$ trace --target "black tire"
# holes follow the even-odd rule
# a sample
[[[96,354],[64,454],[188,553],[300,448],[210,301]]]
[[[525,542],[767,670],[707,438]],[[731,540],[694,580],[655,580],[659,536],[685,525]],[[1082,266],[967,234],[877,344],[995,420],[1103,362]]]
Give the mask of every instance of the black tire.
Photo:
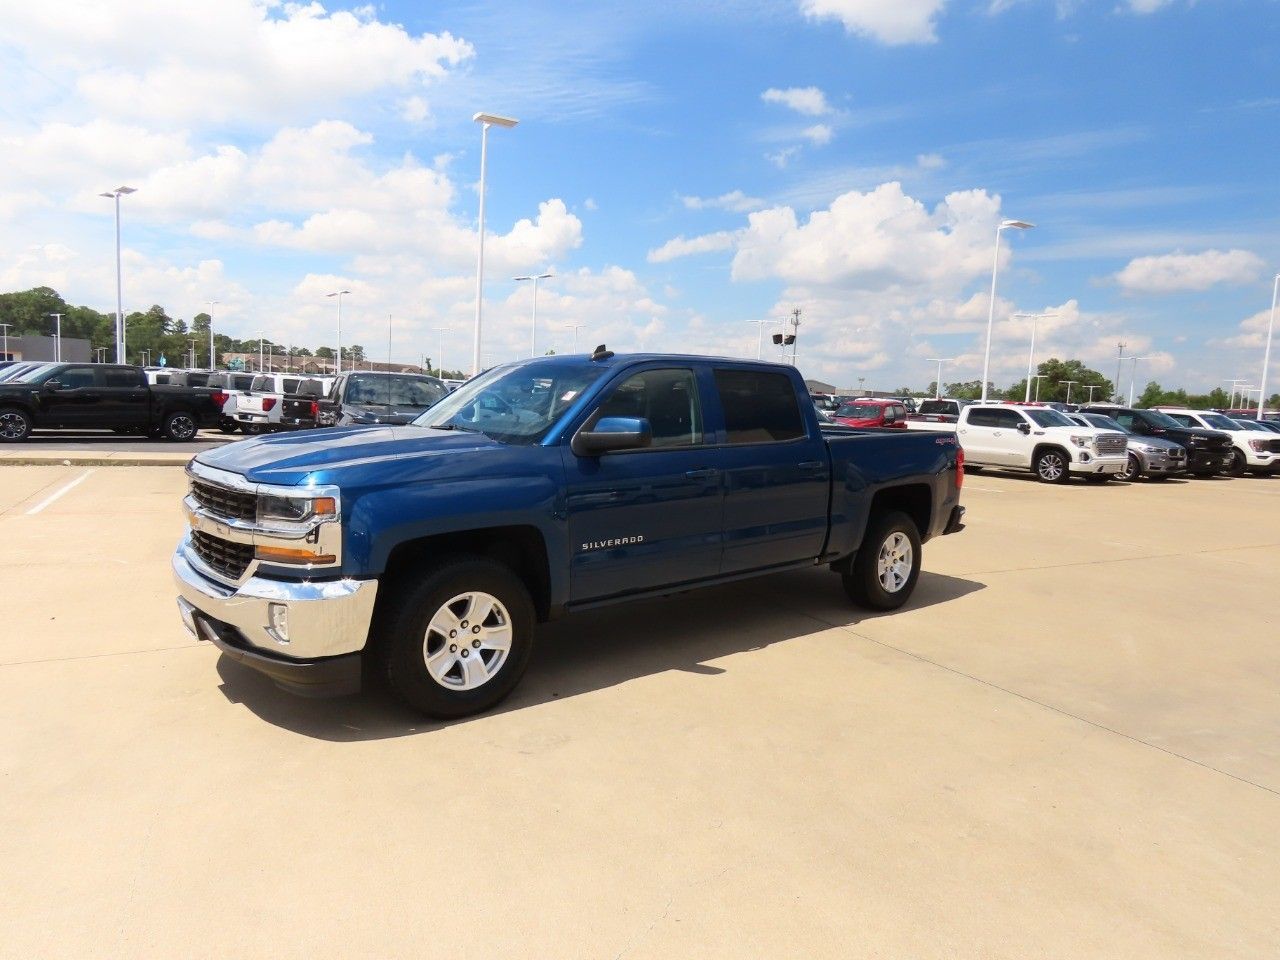
[[[464,557],[429,567],[416,576],[391,587],[392,592],[379,614],[375,648],[380,670],[394,692],[411,707],[433,718],[452,719],[488,710],[500,702],[514,689],[527,667],[532,651],[536,617],[533,603],[526,585],[510,568],[494,560],[477,557]],[[450,600],[471,593],[483,593],[497,601],[506,617],[502,617],[496,607],[484,623],[509,627],[509,647],[490,677],[469,689],[463,688],[469,665],[480,664],[482,669],[497,658],[497,651],[476,650],[463,643],[455,656],[449,657],[449,638],[429,628],[434,618],[443,613]],[[450,658],[452,665],[442,681],[435,679],[426,662],[437,654]],[[469,624],[463,631],[474,630],[481,625]],[[476,660],[462,660],[475,652]],[[493,653],[493,659],[484,659],[485,653]]]
[[[1059,448],[1050,447],[1040,452],[1036,457],[1033,468],[1037,478],[1040,482],[1057,484],[1066,483],[1070,476],[1070,460],[1067,454]]]
[[[905,512],[889,511],[874,519],[869,526],[849,572],[842,574],[842,583],[849,598],[857,605],[878,610],[891,610],[900,607],[910,598],[918,580],[922,558],[922,549],[919,533],[913,520]],[[908,576],[895,588],[888,588],[881,579],[880,560],[883,552],[894,550],[893,540],[900,535],[904,536],[911,550]]]
[[[1160,473],[1158,474],[1154,474],[1148,475],[1147,479],[1152,482],[1164,482],[1170,479],[1170,474]]]
[[[164,420],[160,431],[162,438],[175,442],[189,442],[195,438],[199,428],[198,424],[193,416],[189,412],[183,411],[175,411],[168,414]]]
[[[1232,454],[1231,460],[1223,470],[1224,475],[1236,477],[1244,475],[1248,465],[1246,457],[1242,451],[1235,449]]]
[[[237,432],[240,426],[235,422],[228,419],[224,419],[219,422],[218,427],[219,431],[225,434],[233,434]]]
[[[1144,475],[1140,461],[1135,454],[1128,454],[1125,469],[1117,475],[1117,479],[1128,482],[1134,482]]]
[[[0,408],[0,442],[21,442],[27,440],[30,436],[33,425],[32,417],[23,410],[13,407]]]

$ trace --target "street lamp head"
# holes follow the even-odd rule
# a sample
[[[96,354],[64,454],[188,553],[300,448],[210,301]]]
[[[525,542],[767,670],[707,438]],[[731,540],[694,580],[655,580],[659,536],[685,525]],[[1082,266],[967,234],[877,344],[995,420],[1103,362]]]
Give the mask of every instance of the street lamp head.
[[[1014,228],[1019,229],[1030,229],[1036,225],[1026,221],[1010,219],[1006,219],[1001,221],[998,229]]]
[[[487,113],[479,112],[473,116],[473,121],[485,124],[499,126],[506,128],[511,128],[517,125],[519,121],[515,119]]]
[[[349,295],[350,291],[345,289],[331,293],[325,295],[328,297],[333,297],[343,295]]]

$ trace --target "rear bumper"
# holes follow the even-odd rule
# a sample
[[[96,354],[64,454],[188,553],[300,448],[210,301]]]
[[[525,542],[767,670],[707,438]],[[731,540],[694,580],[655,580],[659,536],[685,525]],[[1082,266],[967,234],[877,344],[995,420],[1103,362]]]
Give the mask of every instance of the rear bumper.
[[[952,511],[946,526],[942,532],[945,535],[956,533],[964,529],[963,519],[965,514],[965,508],[962,506],[956,506]]]

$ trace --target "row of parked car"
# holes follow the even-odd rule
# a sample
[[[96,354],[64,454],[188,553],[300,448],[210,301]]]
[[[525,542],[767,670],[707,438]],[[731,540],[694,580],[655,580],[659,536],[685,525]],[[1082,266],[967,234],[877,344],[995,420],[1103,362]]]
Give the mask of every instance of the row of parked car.
[[[1061,403],[973,402],[941,399],[921,402],[916,412],[908,412],[906,398],[852,398],[829,411],[824,397],[814,403],[833,423],[853,427],[880,427],[955,433],[971,470],[985,467],[1030,470],[1043,482],[1065,483],[1073,473],[1093,482],[1147,479],[1160,480],[1179,474],[1202,476],[1251,473],[1267,475],[1280,471],[1280,413],[1259,421],[1252,410],[1196,410],[1168,407],[1141,409],[1104,403],[1069,406]]]

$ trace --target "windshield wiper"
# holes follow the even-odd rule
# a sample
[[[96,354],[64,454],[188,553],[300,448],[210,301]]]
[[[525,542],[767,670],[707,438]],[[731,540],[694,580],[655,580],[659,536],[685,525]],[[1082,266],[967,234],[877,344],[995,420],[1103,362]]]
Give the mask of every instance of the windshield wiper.
[[[452,423],[443,423],[445,424],[433,425],[429,429],[446,430],[455,430],[464,432],[483,433],[479,429],[467,427]]]

